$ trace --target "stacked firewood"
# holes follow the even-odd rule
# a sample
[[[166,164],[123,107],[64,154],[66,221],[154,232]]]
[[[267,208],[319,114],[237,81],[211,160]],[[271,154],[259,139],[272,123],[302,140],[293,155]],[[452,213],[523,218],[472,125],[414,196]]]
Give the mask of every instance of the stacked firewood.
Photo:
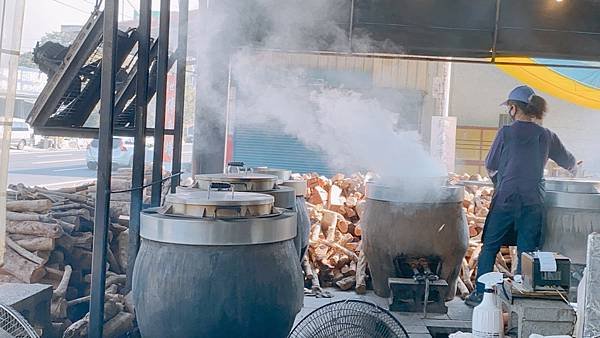
[[[476,269],[480,252],[482,248],[482,234],[485,220],[489,212],[490,205],[493,194],[493,188],[489,186],[479,185],[467,185],[465,187],[465,193],[463,205],[469,227],[469,233],[470,237],[469,246],[463,262],[457,290],[458,295],[464,298],[473,290],[476,283]],[[506,276],[512,276],[516,267],[516,263],[517,256],[515,247],[502,247],[501,251],[497,256],[494,268],[497,271],[501,272]],[[466,174],[462,175],[450,174],[450,182],[456,184],[462,181],[475,181],[489,183],[489,178],[483,178],[479,175],[472,175]]]
[[[365,189],[365,176],[358,174],[347,177],[339,173],[330,179],[316,174],[308,174],[303,177],[308,183],[307,203],[312,224],[311,228],[308,254],[304,259],[303,266],[305,273],[306,282],[314,291],[324,287],[336,286],[343,290],[355,289],[359,293],[366,293],[366,260],[361,250],[361,241],[362,231],[359,223],[363,208]]]
[[[75,187],[52,190],[39,187],[28,187],[21,184],[10,186],[8,191],[6,252],[4,259],[4,265],[0,270],[0,282],[31,283],[43,283],[53,285],[54,290],[51,308],[53,327],[52,337],[61,337],[65,331],[65,337],[87,337],[87,324],[91,278],[91,271],[96,185],[92,182]],[[105,325],[105,336],[116,337],[132,329],[134,318],[131,303],[124,293],[126,280],[125,273],[127,269],[129,232],[128,225],[131,192],[126,192],[111,194],[110,213],[109,244],[107,250],[108,269],[106,282]],[[132,189],[130,171],[120,170],[112,174],[111,191],[120,191]],[[145,180],[150,183],[150,174],[147,170]],[[149,200],[149,191],[144,194]]]

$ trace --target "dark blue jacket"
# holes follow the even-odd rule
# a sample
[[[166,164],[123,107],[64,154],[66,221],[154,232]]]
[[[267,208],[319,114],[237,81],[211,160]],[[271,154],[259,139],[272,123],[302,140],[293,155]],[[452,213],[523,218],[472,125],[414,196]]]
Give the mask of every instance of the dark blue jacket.
[[[576,159],[564,146],[556,134],[546,128],[532,122],[516,121],[509,126],[504,126],[497,134],[486,160],[486,167],[491,174],[498,172],[499,181],[495,183],[497,187],[495,199],[498,206],[514,204],[516,200],[523,206],[543,204],[543,175],[544,168],[549,158],[565,169],[572,170],[576,165]]]

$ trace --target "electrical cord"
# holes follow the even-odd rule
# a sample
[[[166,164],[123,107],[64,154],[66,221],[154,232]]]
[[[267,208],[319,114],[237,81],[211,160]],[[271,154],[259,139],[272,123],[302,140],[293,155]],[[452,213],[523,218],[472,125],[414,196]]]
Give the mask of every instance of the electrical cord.
[[[135,190],[139,190],[144,189],[151,186],[155,184],[162,183],[172,178],[177,176],[181,176],[184,172],[179,172],[166,177],[160,180],[149,183],[145,185],[143,185],[139,187],[133,187],[130,189],[120,190],[114,191],[110,191],[111,194],[123,193],[127,192],[131,192]]]

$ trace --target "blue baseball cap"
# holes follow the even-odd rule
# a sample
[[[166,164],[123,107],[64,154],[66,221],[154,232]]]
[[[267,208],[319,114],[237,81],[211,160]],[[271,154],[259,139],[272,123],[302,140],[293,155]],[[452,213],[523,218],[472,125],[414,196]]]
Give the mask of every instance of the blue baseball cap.
[[[535,93],[531,87],[523,85],[515,88],[509,93],[508,99],[501,104],[502,105],[507,105],[509,100],[510,101],[518,101],[522,102],[526,104],[530,102],[532,97],[536,94]]]

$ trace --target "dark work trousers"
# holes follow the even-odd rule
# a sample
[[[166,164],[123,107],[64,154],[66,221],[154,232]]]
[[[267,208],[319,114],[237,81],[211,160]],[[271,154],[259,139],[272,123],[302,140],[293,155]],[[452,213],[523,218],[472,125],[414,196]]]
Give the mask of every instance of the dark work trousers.
[[[536,251],[540,243],[541,232],[544,219],[544,209],[542,205],[521,206],[517,205],[516,207],[500,206],[493,207],[489,215],[484,229],[482,250],[479,256],[477,275],[477,279],[484,274],[493,271],[496,257],[508,234],[514,229],[517,238],[516,242],[517,246],[518,256],[517,274],[520,274],[521,264],[521,252]],[[484,285],[477,282],[477,291],[484,293]]]

